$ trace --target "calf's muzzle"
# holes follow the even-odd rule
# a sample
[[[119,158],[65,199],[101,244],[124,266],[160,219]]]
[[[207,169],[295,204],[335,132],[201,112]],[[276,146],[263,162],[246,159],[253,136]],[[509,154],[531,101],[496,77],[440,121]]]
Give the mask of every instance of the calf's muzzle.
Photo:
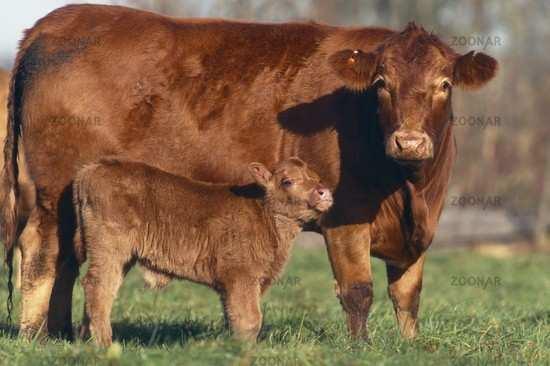
[[[317,211],[322,212],[326,211],[332,206],[333,200],[332,194],[330,190],[319,184],[315,189],[312,190],[309,201],[309,205],[317,210]]]

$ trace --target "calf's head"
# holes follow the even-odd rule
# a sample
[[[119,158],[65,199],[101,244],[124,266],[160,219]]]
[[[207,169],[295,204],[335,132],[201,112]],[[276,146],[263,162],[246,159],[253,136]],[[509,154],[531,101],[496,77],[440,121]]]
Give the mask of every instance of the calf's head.
[[[454,86],[472,89],[481,87],[494,77],[498,66],[497,61],[485,54],[472,52],[462,55],[458,54],[436,37],[413,24],[409,24],[403,32],[395,34],[383,42],[376,50],[369,52],[348,49],[333,53],[328,60],[333,70],[348,88],[361,92],[370,92],[375,99],[376,111],[384,139],[385,155],[401,164],[416,165],[433,157],[437,152],[437,144],[452,116],[451,102],[452,90]]]
[[[326,211],[331,207],[333,200],[331,191],[321,184],[319,176],[315,172],[308,168],[306,163],[297,157],[293,157],[277,163],[272,172],[267,169],[263,164],[255,162],[249,165],[249,170],[257,184],[264,188],[266,204],[273,213],[304,223],[318,218],[320,214]]]

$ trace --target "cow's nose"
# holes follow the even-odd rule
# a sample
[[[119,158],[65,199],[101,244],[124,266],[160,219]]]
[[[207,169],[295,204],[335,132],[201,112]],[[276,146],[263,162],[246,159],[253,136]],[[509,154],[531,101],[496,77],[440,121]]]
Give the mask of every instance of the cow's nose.
[[[403,152],[414,152],[421,148],[421,147],[427,143],[428,137],[426,134],[419,132],[413,131],[408,132],[396,132],[394,135],[396,145],[399,150]]]
[[[411,130],[398,130],[391,135],[388,141],[386,153],[391,157],[398,160],[406,160],[410,161],[427,159],[432,157],[433,151],[433,145],[429,136],[423,132]]]

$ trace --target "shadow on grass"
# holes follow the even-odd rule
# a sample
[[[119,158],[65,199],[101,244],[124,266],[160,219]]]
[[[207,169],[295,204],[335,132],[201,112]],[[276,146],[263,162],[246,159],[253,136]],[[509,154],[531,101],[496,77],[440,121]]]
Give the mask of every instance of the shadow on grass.
[[[130,323],[126,321],[112,323],[114,340],[123,343],[130,343],[142,346],[179,345],[184,345],[190,341],[197,340],[212,340],[231,337],[230,330],[221,323],[211,323],[194,320],[188,320],[181,323],[164,321],[151,323],[136,322]],[[289,328],[298,330],[301,326],[305,333],[321,342],[331,339],[325,329],[308,320],[300,324],[300,319],[288,322],[264,323],[257,342],[265,342],[269,340],[276,344],[285,344],[289,341],[287,331],[281,331]],[[0,322],[0,335],[5,338],[18,339],[19,326]],[[75,336],[78,337],[78,329],[75,329]]]
[[[172,345],[177,344],[183,345],[191,340],[214,339],[221,337],[227,336],[229,333],[221,327],[209,323],[194,321],[189,321],[182,323],[162,322],[158,322],[150,324],[119,322],[113,323],[113,338],[117,341],[127,343],[133,343],[142,346]],[[0,322],[0,336],[14,340],[18,338],[19,328],[18,326]],[[75,336],[78,337],[78,327],[75,331]],[[50,339],[58,339],[54,337]]]
[[[2,322],[0,324],[0,334],[4,337],[6,337],[12,339],[16,339],[18,335],[19,329],[19,327],[13,324],[9,324]]]
[[[113,339],[122,343],[132,343],[141,346],[178,345],[184,345],[190,341],[223,339],[231,337],[230,330],[221,323],[210,323],[193,320],[189,320],[182,323],[169,322],[141,323],[137,323],[119,322],[113,323]],[[289,325],[294,329],[300,329],[300,324],[282,324],[278,322],[275,324],[264,324],[258,338],[258,342],[263,342],[270,340],[276,344],[285,344],[289,341],[287,333],[278,331],[281,329],[287,329]],[[326,341],[330,338],[325,329],[319,327],[310,321],[305,321],[302,326],[305,333],[321,342]]]
[[[151,324],[119,322],[113,323],[113,338],[119,342],[128,343],[133,343],[142,346],[171,345],[177,344],[183,345],[191,340],[214,339],[225,336],[228,334],[223,328],[212,323],[207,323],[191,320],[183,323],[165,322],[156,322]]]
[[[258,337],[258,342],[264,342],[269,340],[275,344],[286,344],[289,340],[289,332],[287,331],[289,327],[292,329],[291,336],[295,336],[299,333],[308,338],[313,338],[320,342],[329,341],[332,337],[327,330],[314,322],[309,320],[293,319],[287,319],[284,321],[278,321],[274,323],[264,324]]]

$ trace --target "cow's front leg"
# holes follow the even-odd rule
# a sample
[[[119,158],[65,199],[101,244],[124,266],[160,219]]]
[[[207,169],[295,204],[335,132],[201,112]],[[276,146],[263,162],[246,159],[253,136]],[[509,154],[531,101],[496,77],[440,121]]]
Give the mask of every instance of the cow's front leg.
[[[350,225],[331,228],[326,228],[324,232],[330,261],[336,281],[336,292],[347,317],[348,328],[353,338],[368,339],[367,320],[373,297],[373,288],[370,255],[370,245],[369,224],[360,225]]]
[[[392,301],[401,335],[405,338],[410,339],[414,338],[418,331],[417,317],[422,283],[423,268],[425,252],[413,264],[406,268],[400,268],[387,264],[388,288],[388,293]]]

